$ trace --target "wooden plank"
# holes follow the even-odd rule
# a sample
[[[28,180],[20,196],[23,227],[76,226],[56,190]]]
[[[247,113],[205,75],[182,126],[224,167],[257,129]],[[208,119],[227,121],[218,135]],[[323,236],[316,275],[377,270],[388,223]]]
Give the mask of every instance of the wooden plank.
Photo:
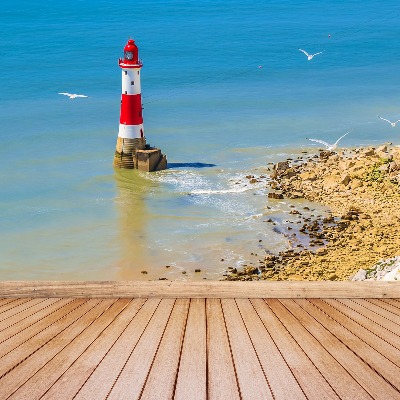
[[[222,299],[221,301],[231,349],[239,386],[241,397],[245,399],[274,399],[266,377],[249,336],[234,299]]]
[[[400,326],[389,321],[376,314],[371,312],[358,304],[346,299],[332,300],[334,299],[324,299],[325,302],[341,312],[379,337],[400,350],[400,337],[398,333],[400,330]]]
[[[386,300],[383,302],[393,307],[392,309],[394,313],[400,316],[400,299],[396,299],[390,298],[392,299],[379,299],[382,300]]]
[[[177,299],[176,301],[162,339],[145,385],[141,398],[148,400],[171,399],[173,398],[178,369],[182,346],[186,325],[190,301],[189,299]]]
[[[85,382],[83,386],[75,385],[74,380],[71,381],[71,385],[74,386],[75,395],[73,398],[77,400],[98,399],[105,399],[109,393],[120,374],[131,353],[134,349],[157,308],[161,300],[159,299],[149,299],[138,312],[118,339],[97,367]]]
[[[15,349],[28,342],[32,338],[39,334],[50,327],[56,325],[59,320],[63,318],[69,313],[78,308],[88,300],[86,299],[62,299],[57,302],[58,307],[54,310],[50,310],[49,314],[29,325],[24,327],[24,329],[19,330],[17,325],[14,334],[3,337],[0,333],[0,357],[1,359]]]
[[[391,299],[385,299],[385,303],[386,302],[398,308],[400,313],[400,300],[399,298],[395,299],[393,298],[389,298]]]
[[[10,310],[12,310],[16,307],[27,303],[33,299],[27,298],[15,298],[13,299],[3,299],[6,300],[6,303],[1,307],[0,312],[0,316],[4,313]]]
[[[27,309],[31,309],[38,304],[45,302],[46,302],[50,299],[42,298],[37,298],[35,299],[27,299],[28,301],[18,305],[15,307],[3,312],[0,312],[0,327],[3,328],[3,325],[4,321],[14,316]],[[54,299],[51,300],[55,301]]]
[[[119,338],[131,322],[144,303],[145,299],[134,299],[127,306],[104,331],[79,357],[57,380],[41,398],[42,400],[49,399],[68,400],[73,398],[76,393],[84,384]]]
[[[323,399],[338,399],[338,397],[324,377],[312,362],[308,356],[274,313],[267,303],[261,299],[255,299],[251,301],[261,320],[271,336],[292,372],[308,399],[312,399],[316,400]]]
[[[90,302],[79,299],[80,304],[75,304],[73,310],[71,306],[71,312],[64,314],[67,309],[60,311],[63,313],[57,316],[59,319],[50,325],[46,324],[44,329],[41,330],[31,337],[27,336],[20,344],[13,339],[19,339],[18,335],[8,342],[5,343],[9,345],[5,347],[4,354],[0,360],[0,376],[7,374],[11,370],[22,361],[27,359],[38,350],[46,345],[51,340],[58,335],[71,324],[81,317],[84,313],[93,308],[93,302]],[[97,299],[95,303],[101,301]]]
[[[0,329],[0,336],[2,331],[5,331],[6,329],[18,324],[20,328],[22,321],[27,320],[31,321],[35,314],[45,309],[47,313],[47,307],[59,301],[59,299],[34,299],[28,303],[21,305],[26,307],[20,310],[18,306],[15,314],[10,316],[0,323],[1,328]]]
[[[81,297],[120,298],[124,297],[133,298],[141,297],[148,298],[154,297],[171,298],[400,298],[400,285],[396,282],[367,281],[359,282],[344,281],[340,282],[324,281],[309,282],[305,281],[300,282],[288,281],[259,281],[247,282],[213,281],[206,282],[154,281],[56,281],[2,281],[0,285],[0,297],[47,297]]]
[[[369,299],[364,301],[366,307],[367,307],[373,310],[380,315],[381,315],[396,323],[400,325],[400,314],[398,308],[394,306],[387,302],[378,300],[379,299]]]
[[[73,299],[58,299],[55,301],[51,302],[45,307],[41,309],[37,312],[29,316],[29,318],[23,319],[17,324],[11,325],[13,326],[6,327],[0,331],[0,343],[17,334],[24,331],[50,315],[64,305],[69,303]]]
[[[306,399],[306,397],[283,357],[276,346],[265,326],[264,326],[254,308],[248,299],[237,299],[236,302],[242,318],[245,324],[247,330],[260,362],[268,380],[271,391],[275,400],[282,399]]]
[[[138,343],[130,354],[121,372],[106,399],[117,400],[127,397],[134,399],[138,399],[142,391],[155,356],[173,308],[175,300],[171,299],[162,299],[156,311],[151,319]]]
[[[343,326],[360,339],[393,363],[398,366],[400,361],[400,351],[389,342],[383,340],[372,332],[356,322],[346,315],[323,300],[315,299],[310,299],[310,302],[315,305],[339,324]],[[399,387],[400,385],[400,379],[399,381]]]
[[[0,298],[0,314],[1,312],[2,307],[3,307],[9,303],[10,303],[17,300],[16,298]],[[30,299],[26,299],[27,301]]]
[[[186,326],[178,372],[174,397],[175,400],[184,399],[205,399],[207,395],[206,384],[207,377],[206,360],[207,351],[206,348],[206,319],[205,300],[199,299],[191,299]]]
[[[127,396],[127,392],[130,399],[138,399],[142,391],[155,356],[172,311],[175,301],[172,299],[162,299],[157,309],[136,346],[131,353],[121,372],[107,397],[110,400],[119,400]]]
[[[329,350],[337,345],[337,339],[328,332],[290,299],[280,301],[272,298],[268,303],[272,310],[307,355],[335,392],[342,399],[364,399],[371,398],[365,390],[354,379]],[[338,351],[341,351],[339,346]]]
[[[358,299],[337,299],[341,302],[347,306],[355,310],[359,313],[363,315],[381,325],[390,331],[396,334],[400,330],[400,325],[388,319],[366,307],[367,301],[363,300],[355,301]]]
[[[208,371],[207,375],[208,387],[208,399],[213,400],[239,400],[240,396],[231,352],[227,333],[220,299],[206,299],[207,337],[207,353]]]
[[[302,299],[295,300],[298,307],[293,306],[293,302],[285,301],[285,305],[290,307],[290,310],[297,315],[297,311],[299,306],[328,330],[333,335],[337,338],[337,343],[328,349],[330,352],[363,387],[375,398],[396,398],[398,392],[394,387],[400,386],[400,371],[395,365],[366,343],[351,332],[341,324],[344,320],[339,323],[310,302],[311,300]],[[324,338],[320,338],[320,342],[325,345]],[[311,319],[307,317],[307,322]],[[378,375],[375,371],[379,371]],[[388,383],[389,381],[393,386]]]
[[[54,357],[89,325],[116,300],[112,299],[100,300],[93,299],[88,301],[94,305],[94,306],[78,320],[67,327],[61,334],[54,337],[43,347],[33,353],[26,359],[22,360],[2,378],[1,382],[2,388],[2,395],[6,398],[11,395],[30,378],[36,374],[42,367]]]
[[[67,371],[77,358],[81,356],[90,345],[103,334],[107,327],[112,324],[125,308],[131,300],[128,299],[119,299],[105,308],[106,304],[102,305],[103,312],[97,315],[95,319],[91,319],[83,321],[84,317],[79,320],[79,325],[85,325],[85,327],[79,334],[71,333],[70,337],[72,340],[68,343],[51,359],[45,364],[28,380],[13,395],[20,399],[28,398],[32,399],[37,398],[41,398],[63,373]],[[46,347],[46,352],[48,352],[50,347],[55,347],[53,339]],[[112,299],[108,299],[105,303],[112,301]],[[65,331],[63,336],[67,336],[67,331]],[[35,364],[30,360],[29,365]],[[57,343],[57,348],[62,347]],[[61,397],[57,395],[57,398]]]

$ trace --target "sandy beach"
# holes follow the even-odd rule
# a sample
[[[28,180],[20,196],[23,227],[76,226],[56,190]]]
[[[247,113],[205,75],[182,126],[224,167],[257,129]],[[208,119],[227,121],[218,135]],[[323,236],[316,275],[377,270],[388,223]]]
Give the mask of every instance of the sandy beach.
[[[282,233],[288,238],[288,249],[277,254],[268,254],[256,264],[247,264],[243,269],[229,268],[224,278],[228,280],[350,280],[361,270],[365,270],[364,277],[373,275],[379,262],[399,256],[400,240],[400,231],[398,227],[400,219],[400,148],[387,143],[377,147],[367,147],[351,149],[343,149],[333,152],[318,150],[314,154],[308,153],[295,159],[284,160],[272,165],[269,184],[271,188],[268,197],[277,201],[288,198],[293,202],[291,214],[299,219],[296,223],[291,222]],[[326,206],[329,211],[324,215],[305,214],[309,207],[300,207],[299,199],[303,199]],[[273,218],[266,222],[274,224]]]

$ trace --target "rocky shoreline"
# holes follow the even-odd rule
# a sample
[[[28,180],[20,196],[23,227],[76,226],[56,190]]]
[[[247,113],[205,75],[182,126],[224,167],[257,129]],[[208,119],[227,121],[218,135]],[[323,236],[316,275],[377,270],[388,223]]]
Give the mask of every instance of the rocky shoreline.
[[[299,208],[294,205],[290,213],[298,218],[296,225],[288,225],[284,233],[290,244],[289,248],[277,254],[268,254],[256,264],[249,264],[240,269],[230,267],[224,276],[224,280],[337,280],[362,279],[363,273],[356,275],[358,271],[380,270],[377,266],[400,254],[400,232],[398,228],[400,220],[400,148],[390,144],[377,147],[371,147],[341,150],[337,152],[320,151],[316,154],[305,154],[294,160],[290,159],[274,164],[270,175],[268,199],[278,199],[303,199],[326,206],[330,210],[324,215],[310,215],[308,207]],[[368,279],[373,279],[371,273]]]

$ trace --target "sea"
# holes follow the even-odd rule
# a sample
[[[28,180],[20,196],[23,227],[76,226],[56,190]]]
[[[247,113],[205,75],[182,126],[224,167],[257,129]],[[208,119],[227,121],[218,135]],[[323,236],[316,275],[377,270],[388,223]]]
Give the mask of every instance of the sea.
[[[335,1],[307,0],[168,0],[99,0],[41,1],[36,0],[2,1],[0,7],[0,280],[220,280],[228,267],[240,267],[261,261],[267,252],[279,252],[291,245],[285,231],[292,206],[302,207],[305,200],[268,200],[268,176],[271,163],[318,153],[318,144],[305,138],[316,138],[331,142],[350,130],[338,146],[355,147],[387,143],[400,144],[400,124],[394,128],[377,117],[400,120],[400,4],[393,0]],[[148,143],[162,149],[168,160],[168,170],[152,173],[112,169],[118,130],[122,75],[117,62],[129,37],[135,40],[143,63],[141,75],[145,135]],[[58,92],[79,93],[89,97],[71,100]],[[321,206],[311,205],[311,213],[326,212]],[[322,52],[309,61],[299,48],[312,54]]]

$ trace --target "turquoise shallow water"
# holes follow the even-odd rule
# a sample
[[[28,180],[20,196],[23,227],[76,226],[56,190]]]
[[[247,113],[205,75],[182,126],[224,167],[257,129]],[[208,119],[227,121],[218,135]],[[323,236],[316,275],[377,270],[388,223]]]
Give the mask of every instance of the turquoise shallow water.
[[[54,1],[50,4],[34,1],[6,1],[0,4],[1,99],[0,116],[0,279],[155,279],[162,277],[177,279],[218,279],[226,265],[242,264],[254,260],[266,250],[277,251],[288,243],[263,222],[273,212],[285,217],[289,204],[267,202],[265,180],[253,185],[248,184],[247,175],[265,176],[267,164],[307,149],[316,149],[304,137],[334,140],[348,130],[353,130],[342,142],[344,147],[399,141],[399,131],[378,119],[378,114],[394,120],[400,118],[398,94],[400,55],[397,42],[400,30],[397,20],[400,6],[392,0],[382,4],[373,0],[325,4],[317,1],[249,1],[245,5],[237,1],[136,1]],[[113,171],[112,162],[118,128],[121,76],[116,62],[129,35],[135,39],[143,62],[142,85],[145,130],[148,142],[163,148],[171,167],[166,171],[150,175],[129,171]],[[89,98],[70,101],[57,92],[85,93]],[[325,51],[308,62],[298,47],[310,52]],[[202,268],[202,274],[193,274],[194,268]]]

